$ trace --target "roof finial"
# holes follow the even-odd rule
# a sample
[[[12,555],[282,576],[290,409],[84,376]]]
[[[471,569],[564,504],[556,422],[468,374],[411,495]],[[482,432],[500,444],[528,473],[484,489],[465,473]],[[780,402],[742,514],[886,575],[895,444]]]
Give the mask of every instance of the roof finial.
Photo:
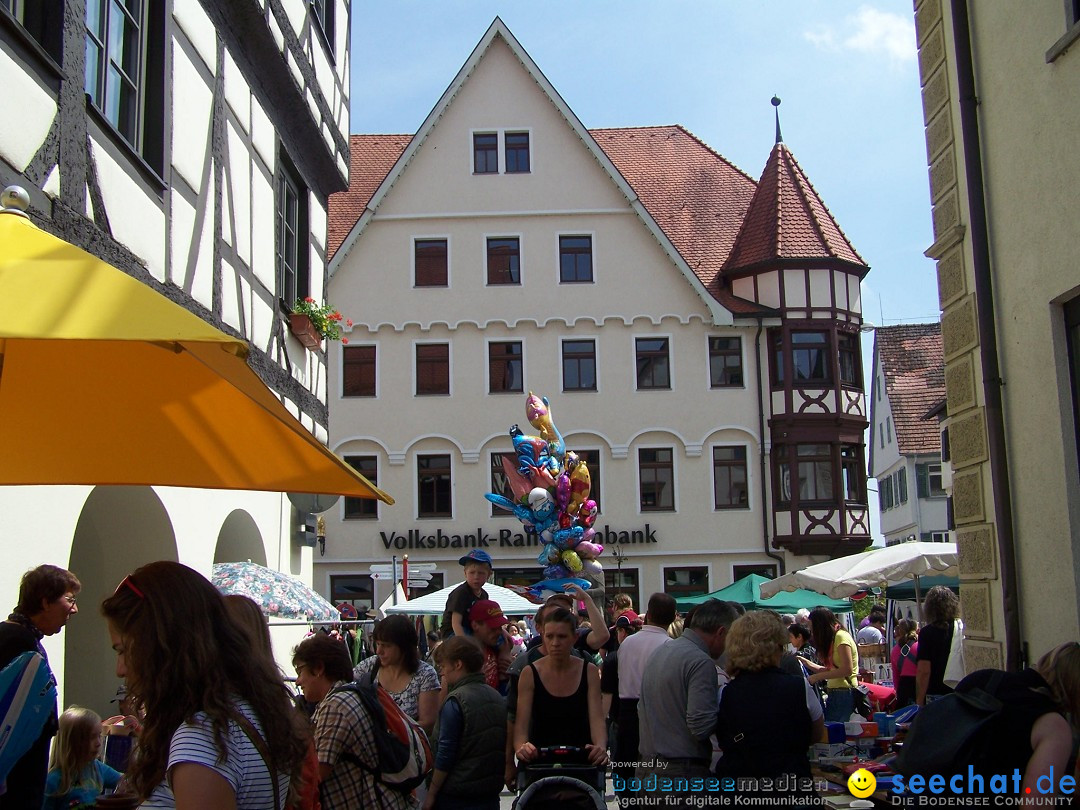
[[[781,103],[781,99],[775,95],[771,98],[771,103],[774,107],[775,113],[775,143],[779,144],[783,142],[779,119],[779,111],[778,109]]]

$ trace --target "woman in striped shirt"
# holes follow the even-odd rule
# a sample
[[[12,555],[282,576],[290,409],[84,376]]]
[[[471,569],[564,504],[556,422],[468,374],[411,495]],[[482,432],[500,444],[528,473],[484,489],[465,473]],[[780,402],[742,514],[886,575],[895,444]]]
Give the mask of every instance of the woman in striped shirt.
[[[307,735],[272,659],[253,650],[241,628],[230,617],[220,593],[204,576],[176,562],[160,561],[144,566],[125,578],[102,606],[117,659],[117,671],[145,716],[136,755],[126,777],[146,808],[265,810],[285,807],[292,775],[298,772],[308,745]]]

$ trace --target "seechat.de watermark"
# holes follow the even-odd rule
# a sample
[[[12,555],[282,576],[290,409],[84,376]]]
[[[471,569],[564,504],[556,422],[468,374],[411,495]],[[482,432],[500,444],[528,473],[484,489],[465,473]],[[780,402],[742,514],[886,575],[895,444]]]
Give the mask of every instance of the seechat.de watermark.
[[[949,776],[895,775],[892,779],[890,804],[901,807],[977,807],[1070,807],[1076,805],[1076,779],[1070,774],[1056,776],[1051,768],[1050,773],[1037,778],[1034,788],[1022,786],[1023,776],[1017,768],[1010,774],[983,775],[975,772],[973,767],[969,766],[966,773],[959,773]]]

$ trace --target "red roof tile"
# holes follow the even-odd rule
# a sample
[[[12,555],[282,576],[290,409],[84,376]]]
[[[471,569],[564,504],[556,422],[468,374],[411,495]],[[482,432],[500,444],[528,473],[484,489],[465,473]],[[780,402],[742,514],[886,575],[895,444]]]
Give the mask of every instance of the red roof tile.
[[[590,130],[591,134],[632,188],[644,206],[704,285],[715,295],[718,289],[716,279],[735,240],[756,188],[754,180],[680,126]]]
[[[886,381],[886,392],[891,406],[893,423],[901,456],[940,452],[940,428],[936,419],[925,419],[925,414],[945,397],[943,348],[940,323],[882,326],[875,330],[875,350]]]
[[[349,190],[330,195],[329,202],[328,239],[328,258],[332,258],[355,224],[359,220],[371,198],[412,139],[413,135],[351,135],[350,140]]]
[[[770,311],[762,306],[733,295],[721,277],[722,267],[731,266],[733,249],[756,261],[772,258],[838,258],[863,264],[811,186],[789,150],[779,144],[770,157],[761,185],[679,125],[589,130],[592,135],[693,272],[713,296],[737,316]],[[411,139],[409,135],[352,135],[350,190],[330,196],[328,248],[331,256],[336,252]],[[738,267],[752,263],[739,258]]]
[[[746,267],[779,259],[838,259],[866,266],[864,262],[844,235],[789,149],[782,143],[778,143],[771,153],[734,246],[726,260],[724,269]]]

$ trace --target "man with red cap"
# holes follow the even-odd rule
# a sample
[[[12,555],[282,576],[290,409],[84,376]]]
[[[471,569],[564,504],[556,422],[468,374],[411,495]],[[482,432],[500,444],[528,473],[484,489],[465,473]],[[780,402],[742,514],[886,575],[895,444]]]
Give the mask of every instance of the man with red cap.
[[[484,663],[481,670],[487,683],[505,695],[508,681],[507,670],[512,657],[512,641],[506,639],[500,646],[499,641],[504,637],[504,627],[508,621],[498,603],[489,599],[481,599],[474,603],[467,614],[473,637],[480,642],[484,651]]]

